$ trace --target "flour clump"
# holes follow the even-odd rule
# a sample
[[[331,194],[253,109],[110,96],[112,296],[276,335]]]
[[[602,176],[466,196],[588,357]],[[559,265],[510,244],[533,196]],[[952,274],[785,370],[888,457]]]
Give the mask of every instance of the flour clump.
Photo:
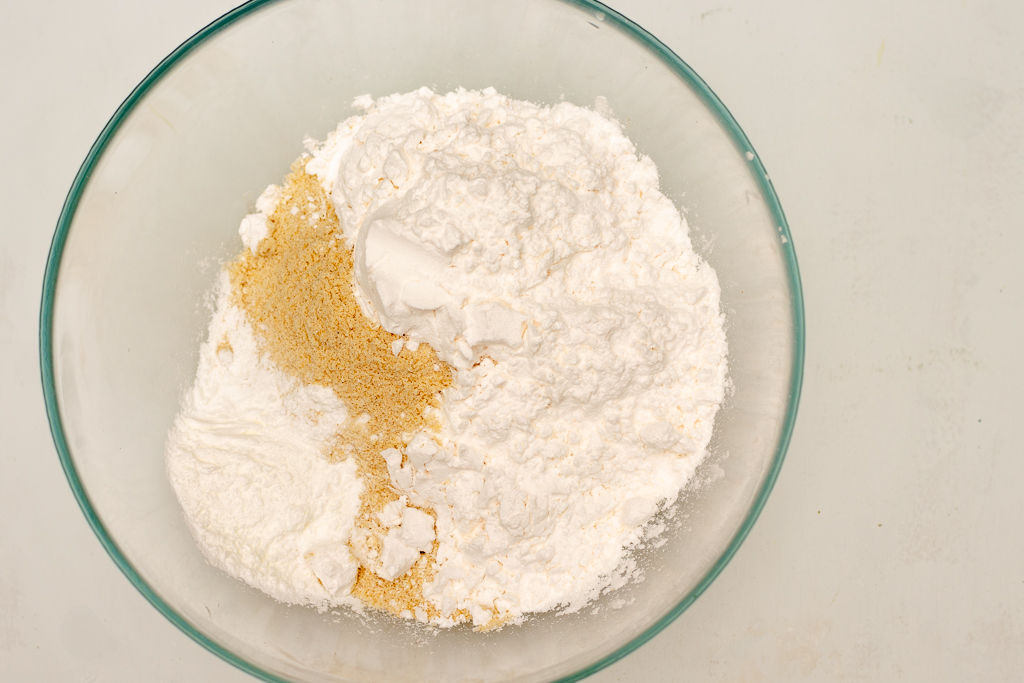
[[[245,559],[227,562],[209,545],[203,549],[215,564],[286,602],[366,603],[443,626],[469,621],[482,628],[519,620],[528,613],[577,609],[630,574],[630,549],[651,532],[651,519],[674,502],[705,454],[726,384],[726,345],[717,276],[693,251],[681,213],[660,191],[657,169],[650,159],[639,155],[616,121],[569,103],[545,106],[510,99],[490,89],[439,94],[422,89],[408,94],[356,100],[365,113],[346,120],[296,167],[285,190],[267,190],[258,213],[242,222],[244,277],[231,282],[245,287],[236,310],[266,324],[263,361],[338,410],[320,411],[317,440],[332,444],[320,459],[346,477],[339,515],[352,513],[329,540],[350,554],[320,552],[285,573],[317,578],[318,588],[300,599],[255,582]],[[316,319],[322,305],[350,306],[380,338],[379,368],[410,362],[408,378],[432,378],[413,403],[368,402],[405,418],[367,410],[363,426],[358,388],[311,368],[324,354],[307,335],[279,331],[281,315],[262,312],[273,295],[256,296],[265,266],[300,243],[312,249],[302,264],[337,255],[346,286],[317,298]],[[173,481],[201,548],[212,520],[190,517],[187,488],[207,485],[175,474],[204,457],[189,444],[211,425],[186,422],[195,402],[188,397],[168,447]],[[319,237],[296,239],[285,201],[320,229]],[[201,363],[192,395],[211,382],[212,365]],[[305,182],[298,205],[294,187]],[[282,451],[281,467],[294,467]]]

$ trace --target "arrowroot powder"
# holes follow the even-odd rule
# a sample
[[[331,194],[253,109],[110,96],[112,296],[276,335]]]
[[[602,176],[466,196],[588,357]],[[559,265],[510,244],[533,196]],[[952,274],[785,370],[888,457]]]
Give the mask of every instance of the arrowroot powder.
[[[654,518],[675,501],[705,454],[726,386],[727,352],[717,275],[692,251],[685,220],[659,189],[657,168],[624,135],[618,122],[567,102],[548,107],[509,99],[491,89],[443,94],[423,89],[403,95],[355,100],[365,114],[349,118],[294,166],[283,187],[270,186],[240,228],[244,249],[221,278],[217,305],[195,380],[167,441],[168,471],[193,534],[210,563],[283,601],[321,607],[366,605],[445,627],[465,621],[489,629],[549,610],[573,611],[639,575],[629,551],[664,528]]]

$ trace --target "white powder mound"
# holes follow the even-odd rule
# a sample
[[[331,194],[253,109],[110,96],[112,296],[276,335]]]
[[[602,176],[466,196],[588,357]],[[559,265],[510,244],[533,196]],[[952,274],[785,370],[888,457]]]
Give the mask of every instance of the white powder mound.
[[[628,549],[643,537],[647,521],[675,499],[703,457],[725,389],[727,349],[716,274],[691,249],[686,222],[659,189],[658,172],[650,158],[640,157],[616,121],[568,103],[547,107],[502,97],[492,89],[439,94],[423,89],[409,94],[356,101],[367,113],[343,122],[306,164],[330,193],[346,239],[355,248],[356,293],[366,313],[413,345],[427,341],[456,369],[453,386],[443,395],[441,436],[419,434],[400,456],[387,458],[393,481],[416,505],[431,505],[437,513],[437,575],[425,593],[445,616],[466,608],[481,625],[497,613],[514,621],[526,613],[579,608],[629,571]]]
[[[360,603],[349,595],[359,567],[347,544],[359,506],[362,488],[353,459],[331,464],[326,457],[339,429],[347,419],[347,409],[330,388],[305,385],[280,370],[258,350],[254,333],[243,311],[230,303],[230,283],[226,271],[220,279],[217,305],[206,342],[202,344],[195,384],[186,396],[165,448],[168,474],[196,542],[212,565],[284,602],[324,607],[345,604],[359,607]]]

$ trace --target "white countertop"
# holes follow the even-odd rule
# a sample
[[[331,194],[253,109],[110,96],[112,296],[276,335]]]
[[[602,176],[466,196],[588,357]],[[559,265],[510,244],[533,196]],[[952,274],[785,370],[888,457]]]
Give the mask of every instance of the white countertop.
[[[696,69],[736,116],[768,169],[790,222],[803,279],[808,326],[805,382],[797,427],[781,476],[760,519],[734,560],[695,605],[643,648],[589,679],[595,683],[694,681],[1012,681],[1024,676],[1024,423],[1019,389],[1024,383],[1024,41],[1024,6],[1018,3],[904,2],[820,3],[692,0],[615,0],[611,5],[653,32]],[[188,639],[146,602],[120,573],[89,529],[64,478],[47,427],[38,370],[37,317],[45,257],[65,194],[86,152],[120,102],[164,55],[233,5],[232,0],[98,0],[83,2],[6,2],[0,10],[0,232],[0,402],[0,679],[7,681],[254,681]]]

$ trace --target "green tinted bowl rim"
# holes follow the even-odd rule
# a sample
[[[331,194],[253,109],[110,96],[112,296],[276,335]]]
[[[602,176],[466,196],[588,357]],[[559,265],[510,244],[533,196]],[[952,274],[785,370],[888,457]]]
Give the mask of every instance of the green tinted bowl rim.
[[[145,95],[171,69],[198,46],[252,12],[281,0],[252,0],[222,15],[188,39],[157,65],[120,105],[91,147],[74,180],[66,198],[53,237],[44,276],[40,315],[40,363],[44,397],[50,429],[64,472],[83,513],[108,554],[133,585],[163,615],[193,640],[234,666],[262,680],[277,683],[291,683],[244,660],[196,628],[158,595],[138,574],[99,519],[75,467],[62,424],[54,380],[52,331],[56,290],[62,254],[74,216],[94,168],[117,131]],[[648,49],[696,93],[731,136],[739,153],[745,154],[777,226],[789,282],[794,338],[787,410],[771,464],[749,512],[721,556],[694,589],[684,596],[672,609],[629,642],[591,664],[557,680],[561,683],[578,681],[614,663],[647,642],[685,611],[710,585],[736,553],[758,517],[779,474],[795,425],[803,375],[805,327],[801,282],[792,237],[778,197],[759,156],[730,112],[701,78],[685,62],[650,33],[616,11],[593,0],[558,0],[617,28]]]

